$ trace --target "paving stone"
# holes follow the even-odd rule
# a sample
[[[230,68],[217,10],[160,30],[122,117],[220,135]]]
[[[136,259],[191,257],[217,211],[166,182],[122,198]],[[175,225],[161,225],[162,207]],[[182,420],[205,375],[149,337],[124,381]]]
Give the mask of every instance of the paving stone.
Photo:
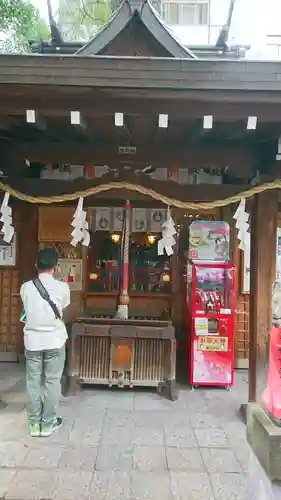
[[[250,457],[248,470],[246,472],[246,478],[247,484],[249,488],[249,494],[247,500],[280,500],[281,496],[281,482],[279,486],[271,481],[262,467],[256,456],[252,453]],[[250,492],[255,493],[252,496]],[[254,499],[251,498],[254,496]]]
[[[87,415],[78,415],[74,420],[74,427],[84,427],[88,426],[92,427],[101,428],[103,425],[105,421],[106,411],[104,410],[100,410],[102,411],[92,412]]]
[[[208,429],[213,428],[222,428],[222,420],[212,415],[208,412],[209,413],[194,413],[190,415],[189,416],[190,423],[193,428],[204,428]]]
[[[168,469],[174,471],[180,471],[201,472],[205,472],[205,468],[203,462],[199,449],[195,448],[167,447],[166,450],[167,457]]]
[[[241,404],[241,397],[236,401],[231,399],[229,392],[228,394],[229,400],[226,405],[226,400],[227,396],[224,398],[219,398],[210,400],[207,405],[208,407],[208,411],[212,414],[217,417],[222,418],[226,421],[227,420],[234,420],[238,419],[237,412]]]
[[[98,449],[97,447],[84,446],[82,447],[68,448],[63,450],[61,457],[58,464],[58,469],[76,471],[80,470],[89,471],[93,471],[96,465]]]
[[[38,469],[36,468],[43,469],[48,469],[57,468],[59,462],[62,455],[62,448],[54,445],[52,446],[43,446],[29,450],[21,466],[25,468]],[[39,440],[36,441],[39,442]]]
[[[274,499],[275,500],[277,500],[281,498],[281,482],[272,483],[272,492]]]
[[[145,427],[134,426],[132,437],[132,441],[135,446],[164,446],[164,429],[152,427],[153,428]]]
[[[0,498],[4,497],[8,489],[9,485],[15,476],[16,472],[16,471],[4,469],[2,470],[0,470]]]
[[[73,398],[61,398],[60,413],[63,417],[63,427],[47,439],[33,439],[28,436],[26,415],[22,408],[25,397],[24,392],[23,373],[16,372],[13,383],[18,386],[9,393],[9,407],[0,413],[0,466],[2,458],[5,469],[0,470],[0,499],[8,488],[7,500],[37,500],[41,499],[62,500],[80,499],[84,500],[155,500],[223,500],[257,500],[253,494],[257,491],[257,479],[250,477],[253,455],[246,441],[246,429],[237,416],[238,408],[247,391],[247,380],[238,373],[236,384],[230,392],[214,390],[180,390],[179,401],[171,402],[163,399],[154,391],[121,391],[92,389],[83,391]],[[209,490],[207,468],[211,472],[213,493]],[[1,380],[6,389],[5,376],[0,363]],[[53,470],[41,470],[41,463],[44,468],[58,468],[57,473]],[[280,488],[276,490],[276,500],[281,498]],[[274,500],[268,497],[259,500]],[[174,496],[170,486],[172,481]],[[167,447],[164,451],[163,441]]]
[[[25,440],[28,436],[28,428],[27,423],[26,416],[20,416],[20,417],[16,419],[9,425],[4,428],[2,433],[2,427],[1,430],[0,438],[2,442],[6,442],[19,441]]]
[[[102,391],[98,394],[94,393],[91,394],[90,392],[86,391],[86,394],[82,393],[79,397],[79,406],[77,409],[77,415],[90,414],[90,412],[104,411],[108,409],[108,399],[107,394],[102,394]],[[87,410],[86,412],[85,414],[85,410]]]
[[[131,478],[129,472],[121,471],[105,472],[107,471],[96,471],[94,475],[93,480],[90,486],[88,500],[131,500]]]
[[[0,443],[0,467],[11,467],[11,468],[20,466],[24,460],[29,450],[28,445],[21,442],[12,442],[8,443]]]
[[[176,412],[181,409],[185,409],[187,413],[196,413],[201,412],[203,413],[208,411],[207,403],[204,397],[204,392],[202,391],[195,392],[182,390],[180,393],[179,399],[173,403],[173,407]]]
[[[69,471],[59,471],[53,474],[52,480],[54,483],[54,491],[52,499],[57,500],[70,500],[85,499],[89,497],[89,487],[93,478],[93,474],[89,472],[81,471],[77,472]]]
[[[190,421],[189,416],[186,411],[175,411],[171,412],[166,412],[164,418],[164,423],[166,427],[170,429],[173,428],[178,427],[182,428],[187,426],[190,427]]]
[[[250,494],[245,476],[241,474],[216,474],[211,476],[211,481],[215,496],[215,500],[253,500],[254,496],[253,493],[251,496]]]
[[[209,389],[205,390],[204,391],[204,397],[208,400],[212,400],[221,398],[225,400],[225,396],[230,393],[231,388],[230,387],[229,391],[226,391],[225,387],[221,386],[216,388],[210,387]]]
[[[10,414],[11,413],[5,413],[5,411],[1,410],[0,416],[0,439],[4,438],[5,436],[6,429],[7,429],[14,424],[15,418],[15,416]]]
[[[169,410],[174,409],[176,409],[172,407],[175,403],[176,402],[171,402],[165,399],[160,397],[159,395],[151,394],[145,394],[145,396],[143,395],[136,395],[134,405],[134,409],[137,411],[148,411],[152,412],[157,411],[165,411]]]
[[[84,426],[80,426],[74,425],[70,433],[69,440],[70,444],[94,446],[99,445],[101,440],[101,427],[95,427],[97,426],[92,427],[88,425]]]
[[[135,446],[133,453],[133,468],[145,471],[163,470],[167,469],[167,460],[164,446],[160,447],[154,446],[150,447],[146,446]]]
[[[165,420],[166,422],[167,415],[172,415],[173,413],[172,412],[158,411],[136,411],[131,415],[133,415],[133,419],[134,423],[136,426],[145,427],[150,427],[163,428],[164,424]]]
[[[176,427],[165,426],[165,436],[166,446],[171,447],[182,447],[187,448],[196,447],[197,445],[193,429],[190,426]]]
[[[214,500],[211,487],[210,481],[208,475],[203,473],[187,472],[171,472],[171,487],[173,495],[174,500]]]
[[[234,453],[231,449],[205,448],[201,448],[201,452],[203,459],[206,468],[209,473],[238,473],[242,472],[240,466],[236,457]]]
[[[248,470],[251,456],[253,453],[250,446],[249,445],[246,441],[245,439],[241,438],[241,439],[231,442],[231,446],[234,451],[237,458],[241,466],[244,471]]]
[[[168,472],[155,472],[133,471],[132,474],[132,500],[173,500],[172,492],[170,486],[170,477]]]
[[[195,429],[195,433],[197,441],[198,441],[199,447],[222,448],[226,448],[231,446],[224,431],[220,429]]]
[[[105,388],[103,390],[97,391],[83,391],[82,395],[80,396],[82,405],[90,410],[95,411],[111,409],[127,410],[128,411],[133,409],[134,401],[134,393],[129,391],[115,390],[111,391]]]
[[[117,391],[119,392],[115,394],[113,398],[109,398],[108,400],[108,404],[107,408],[110,409],[123,410],[132,411],[134,407],[134,400],[133,393],[122,393],[122,391]]]
[[[234,421],[229,421],[225,422],[223,426],[226,433],[230,442],[234,440],[240,439],[245,440],[246,438],[246,430],[247,432],[246,425],[242,422],[238,420]]]
[[[109,471],[116,470],[127,470],[132,468],[132,446],[130,445],[129,447],[123,444],[115,444],[111,445],[103,445],[99,448],[97,456],[96,467],[97,470]]]
[[[133,413],[132,411],[124,410],[120,410],[108,409],[105,416],[105,426],[111,426],[109,425],[124,427],[128,425],[131,425],[133,421]]]
[[[73,404],[69,404],[63,403],[65,404],[60,404],[59,409],[59,416],[64,419],[65,418],[74,418],[76,415],[78,411],[77,406],[72,403]]]
[[[42,498],[49,499],[53,499],[54,488],[55,488],[53,477],[53,472],[49,472],[38,470],[20,470],[15,476],[8,488],[8,492],[6,493],[5,500],[41,500]]]
[[[118,445],[129,446],[131,442],[132,436],[132,430],[131,425],[121,427],[117,426],[107,425],[103,427],[101,438],[101,445]]]

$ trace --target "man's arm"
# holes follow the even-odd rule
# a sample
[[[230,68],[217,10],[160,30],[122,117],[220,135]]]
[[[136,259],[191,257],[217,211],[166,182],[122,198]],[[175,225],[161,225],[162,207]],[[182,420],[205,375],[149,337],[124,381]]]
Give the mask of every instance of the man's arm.
[[[23,301],[24,295],[24,293],[25,283],[21,285],[20,292],[20,296],[22,301]]]

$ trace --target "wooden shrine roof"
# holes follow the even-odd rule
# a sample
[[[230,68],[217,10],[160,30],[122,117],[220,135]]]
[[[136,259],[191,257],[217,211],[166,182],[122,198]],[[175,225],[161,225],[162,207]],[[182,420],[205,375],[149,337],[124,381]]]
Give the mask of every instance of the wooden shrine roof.
[[[78,50],[77,55],[85,56],[102,54],[104,49],[126,28],[132,23],[133,24],[139,21],[146,29],[163,47],[169,56],[196,59],[198,58],[187,48],[182,45],[176,38],[171,31],[165,24],[149,0],[123,0],[119,8],[115,11],[108,24],[102,30],[97,33],[91,41]]]
[[[0,86],[11,84],[98,88],[119,89],[139,89],[143,92],[150,90],[161,91],[180,91],[185,94],[190,91],[203,92],[205,98],[210,91],[213,97],[221,98],[217,91],[231,91],[231,96],[235,97],[234,91],[244,91],[251,102],[280,102],[281,76],[281,62],[234,60],[197,60],[177,58],[96,56],[79,57],[75,56],[45,55],[15,55],[1,54],[0,59]],[[271,92],[270,97],[264,92]]]

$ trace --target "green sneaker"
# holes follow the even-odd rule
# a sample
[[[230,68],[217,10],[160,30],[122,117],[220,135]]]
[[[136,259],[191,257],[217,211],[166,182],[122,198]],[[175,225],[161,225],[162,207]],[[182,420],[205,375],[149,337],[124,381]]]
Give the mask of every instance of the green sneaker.
[[[40,423],[38,422],[33,422],[29,424],[29,435],[32,437],[40,437],[41,433]]]
[[[41,426],[41,437],[48,437],[55,431],[60,428],[62,424],[62,420],[61,418],[57,418],[54,424],[46,424],[42,423]]]

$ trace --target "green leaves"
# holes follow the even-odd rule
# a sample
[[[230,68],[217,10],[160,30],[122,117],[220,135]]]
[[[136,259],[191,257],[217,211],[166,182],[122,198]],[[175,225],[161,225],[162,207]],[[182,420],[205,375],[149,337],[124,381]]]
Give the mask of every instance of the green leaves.
[[[102,27],[108,22],[112,12],[110,0],[65,0],[60,4],[59,13],[59,18],[62,25],[67,21],[68,28],[66,35],[68,41],[79,40],[87,41]]]
[[[2,31],[2,42],[0,42],[0,50],[3,52],[25,52],[30,50],[28,41],[32,39],[49,39],[49,32],[47,24],[42,19],[38,11],[29,0],[0,0],[0,31]]]

